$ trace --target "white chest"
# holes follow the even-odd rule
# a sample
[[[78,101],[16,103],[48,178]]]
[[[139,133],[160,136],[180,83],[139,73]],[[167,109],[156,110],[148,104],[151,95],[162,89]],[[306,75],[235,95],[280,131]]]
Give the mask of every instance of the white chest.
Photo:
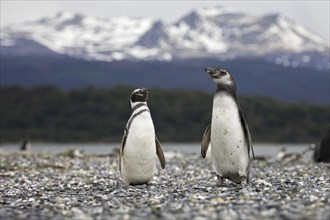
[[[217,137],[222,137],[223,141],[233,139],[238,139],[243,136],[242,127],[239,114],[238,107],[236,103],[233,98],[227,95],[215,95],[213,103],[212,118],[211,135],[216,138]]]
[[[134,157],[141,155],[143,158],[143,156],[147,156],[153,154],[155,150],[155,134],[153,122],[151,116],[149,112],[146,111],[135,117],[132,121],[128,131],[127,144],[126,142],[127,148],[127,154],[132,154],[136,156]]]
[[[150,114],[148,111],[144,111],[144,112],[130,120],[132,120],[128,130],[128,134],[125,145],[123,155],[122,164],[122,176],[125,182],[133,184],[141,183],[145,183],[150,182],[156,171],[156,157],[155,134],[154,127],[152,119]]]
[[[218,94],[214,98],[212,116],[211,130],[212,162],[219,175],[230,175],[238,172],[241,173],[245,171],[248,164],[248,157],[247,146],[240,118],[238,107],[234,99],[226,94],[222,95]]]
[[[144,112],[132,119],[131,125],[129,130],[130,134],[134,135],[143,136],[148,136],[153,133],[154,133],[154,127],[153,122],[151,116],[149,112],[146,111]]]

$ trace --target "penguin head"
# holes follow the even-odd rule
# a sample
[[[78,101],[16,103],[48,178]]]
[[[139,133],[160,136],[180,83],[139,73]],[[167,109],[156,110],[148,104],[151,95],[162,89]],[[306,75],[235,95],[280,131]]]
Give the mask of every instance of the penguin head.
[[[137,88],[139,89],[135,89],[132,93],[130,98],[131,102],[131,103],[142,102],[147,102],[148,98],[149,89],[143,88]]]
[[[216,84],[219,87],[232,87],[234,90],[235,88],[235,83],[234,79],[230,73],[226,70],[225,69],[217,68],[213,69],[213,68],[206,67],[205,70],[205,71],[211,75],[212,79]]]

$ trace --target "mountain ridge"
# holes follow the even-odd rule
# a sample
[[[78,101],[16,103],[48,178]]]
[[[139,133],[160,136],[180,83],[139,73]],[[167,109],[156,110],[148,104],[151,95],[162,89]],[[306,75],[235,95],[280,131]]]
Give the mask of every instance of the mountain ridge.
[[[70,12],[61,12],[54,16],[3,28],[1,32],[1,48],[14,46],[18,40],[27,40],[40,44],[57,53],[64,54],[80,59],[105,61],[110,62],[118,60],[167,61],[209,57],[221,60],[231,60],[239,58],[256,58],[287,67],[307,66],[322,70],[330,70],[329,59],[329,43],[321,37],[291,20],[280,14],[271,14],[260,16],[252,16],[235,9],[218,6],[213,8],[203,8],[194,10],[183,16],[173,23],[166,23],[160,20],[148,18],[116,17],[107,19]]]
[[[173,23],[167,23],[160,20],[145,18],[116,17],[108,19],[67,12],[61,12],[54,16],[7,27],[1,30],[1,74],[0,87],[15,86],[29,87],[51,85],[65,90],[88,87],[109,88],[119,85],[154,87],[169,89],[179,88],[213,92],[213,84],[203,71],[204,66],[225,68],[232,72],[237,82],[239,95],[268,96],[284,102],[302,102],[325,105],[329,105],[329,76],[329,46],[328,42],[280,14],[270,14],[262,16],[252,16],[234,9],[216,7],[198,9],[184,15]]]

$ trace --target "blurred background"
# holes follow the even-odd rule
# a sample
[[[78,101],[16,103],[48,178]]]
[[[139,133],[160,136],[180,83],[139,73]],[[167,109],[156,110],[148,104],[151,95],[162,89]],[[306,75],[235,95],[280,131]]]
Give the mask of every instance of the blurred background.
[[[131,113],[129,98],[131,91],[137,87],[146,87],[151,89],[149,104],[158,137],[170,149],[183,148],[197,152],[205,128],[210,123],[213,94],[216,88],[211,79],[203,70],[205,66],[226,68],[232,73],[236,80],[240,103],[251,132],[253,141],[259,150],[271,147],[295,146],[299,149],[311,143],[319,143],[329,131],[330,124],[329,93],[330,58],[329,51],[329,1],[175,1],[138,1],[1,1],[1,73],[0,78],[1,104],[0,108],[1,148],[6,149],[18,149],[22,141],[28,139],[36,146],[49,149],[74,147],[93,152],[106,152],[109,146],[118,147],[127,121]]]

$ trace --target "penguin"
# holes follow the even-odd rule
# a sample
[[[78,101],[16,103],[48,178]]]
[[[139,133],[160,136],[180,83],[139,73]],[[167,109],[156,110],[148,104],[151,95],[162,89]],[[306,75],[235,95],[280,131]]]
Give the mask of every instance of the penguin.
[[[249,182],[249,174],[250,150],[254,159],[254,155],[249,128],[242,114],[236,93],[236,86],[234,78],[227,70],[218,68],[214,69],[208,67],[204,69],[212,78],[212,79],[217,86],[217,90],[214,96],[213,101],[212,117],[211,124],[207,126],[202,138],[201,150],[202,158],[206,157],[209,144],[212,148],[211,156],[212,164],[217,174],[218,180],[217,185],[221,186],[225,178],[230,180],[238,184],[245,184]]]
[[[30,140],[29,136],[26,136],[23,141],[20,148],[20,151],[30,151],[31,147]]]
[[[124,183],[131,185],[147,184],[151,182],[156,172],[156,154],[160,162],[161,168],[165,169],[165,157],[160,143],[156,135],[152,118],[147,104],[149,89],[143,88],[138,88],[133,91],[130,97],[130,102],[132,110],[132,113],[124,130],[124,134],[122,140],[119,157],[119,170]]]

